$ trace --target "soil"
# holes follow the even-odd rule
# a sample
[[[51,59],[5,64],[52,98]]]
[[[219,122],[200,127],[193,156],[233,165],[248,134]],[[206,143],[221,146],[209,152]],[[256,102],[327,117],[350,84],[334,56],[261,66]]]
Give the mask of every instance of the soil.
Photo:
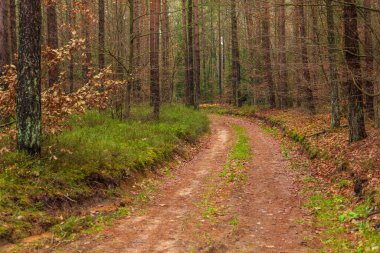
[[[242,118],[212,115],[211,133],[200,152],[190,161],[180,166],[158,186],[150,201],[140,210],[104,229],[99,234],[86,236],[54,250],[54,252],[91,252],[95,253],[151,252],[313,252],[312,245],[308,245],[312,233],[308,227],[298,222],[308,218],[309,214],[303,209],[296,180],[296,174],[290,170],[290,164],[282,155],[279,143],[270,135],[263,132],[257,122]],[[226,162],[227,157],[235,141],[233,125],[238,125],[244,128],[249,139],[252,151],[252,159],[245,167],[246,181],[230,183],[220,176]]]

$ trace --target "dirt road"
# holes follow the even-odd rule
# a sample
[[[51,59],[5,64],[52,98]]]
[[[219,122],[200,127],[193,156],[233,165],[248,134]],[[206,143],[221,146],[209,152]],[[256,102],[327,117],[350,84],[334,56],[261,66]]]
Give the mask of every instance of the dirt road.
[[[144,252],[217,252],[312,252],[303,241],[310,233],[295,221],[305,218],[297,193],[297,189],[294,183],[295,177],[289,169],[289,164],[282,156],[278,142],[271,136],[264,133],[257,123],[244,119],[225,116],[212,116],[212,133],[205,146],[193,159],[173,172],[173,176],[164,180],[158,187],[154,197],[142,212],[137,212],[129,217],[118,221],[112,226],[105,228],[100,237],[88,236],[56,250],[56,252],[97,252],[101,253]],[[238,125],[244,128],[249,139],[252,151],[252,159],[246,166],[246,183],[227,183],[219,176],[223,168],[230,150],[235,141],[234,131],[231,125]]]

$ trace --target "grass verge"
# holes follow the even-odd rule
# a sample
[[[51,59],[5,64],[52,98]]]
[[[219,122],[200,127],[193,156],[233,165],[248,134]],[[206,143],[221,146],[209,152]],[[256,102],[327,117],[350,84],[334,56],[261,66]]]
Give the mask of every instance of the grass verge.
[[[245,105],[239,108],[228,105],[207,104],[203,104],[205,105],[201,105],[201,109],[206,112],[209,113],[214,114],[227,115],[242,116],[247,117],[254,116],[258,109],[258,107]]]
[[[224,169],[220,174],[220,176],[225,178],[229,182],[237,182],[246,181],[246,176],[244,172],[245,165],[251,157],[251,149],[249,143],[249,139],[246,134],[245,129],[239,126],[233,126],[235,133],[237,137],[237,141],[234,145],[227,159]]]
[[[16,152],[10,152],[0,157],[0,243],[13,242],[28,236],[46,231],[66,218],[57,216],[60,210],[68,207],[81,205],[85,201],[96,197],[101,198],[117,195],[120,184],[135,172],[150,168],[171,159],[173,154],[178,151],[183,142],[195,142],[200,135],[208,130],[209,124],[207,117],[203,114],[181,106],[169,106],[163,108],[160,121],[150,121],[147,116],[147,108],[142,108],[134,112],[134,117],[128,121],[121,121],[110,118],[108,115],[92,111],[80,116],[74,116],[68,123],[71,127],[71,131],[66,131],[56,136],[45,137],[43,154],[41,159],[34,159],[24,154]]]

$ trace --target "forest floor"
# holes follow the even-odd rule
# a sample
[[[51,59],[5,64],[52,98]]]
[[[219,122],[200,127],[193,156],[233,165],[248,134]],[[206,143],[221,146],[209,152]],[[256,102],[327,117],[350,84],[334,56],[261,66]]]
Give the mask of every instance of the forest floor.
[[[190,161],[183,164],[173,171],[171,175],[154,187],[149,196],[150,201],[140,208],[136,209],[125,218],[119,219],[109,226],[98,232],[89,235],[81,236],[78,240],[54,249],[54,252],[219,252],[310,252],[317,247],[311,227],[300,221],[309,220],[311,215],[309,210],[303,207],[296,171],[291,170],[290,162],[283,156],[279,142],[271,135],[265,132],[259,122],[237,117],[212,115],[211,135],[203,140],[198,154]]]

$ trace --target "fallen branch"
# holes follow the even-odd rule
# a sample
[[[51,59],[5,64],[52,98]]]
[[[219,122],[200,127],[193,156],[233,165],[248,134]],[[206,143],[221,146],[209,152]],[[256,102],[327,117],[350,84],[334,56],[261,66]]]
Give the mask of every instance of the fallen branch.
[[[324,134],[332,132],[336,129],[332,128],[328,128],[330,129],[324,129],[320,131],[306,136],[307,138],[316,137],[317,137]],[[344,126],[340,126],[340,128],[345,128],[349,126],[347,125],[342,125]]]
[[[0,129],[3,128],[13,125],[13,124],[17,122],[15,121],[11,121],[11,122],[1,125],[0,124]]]

